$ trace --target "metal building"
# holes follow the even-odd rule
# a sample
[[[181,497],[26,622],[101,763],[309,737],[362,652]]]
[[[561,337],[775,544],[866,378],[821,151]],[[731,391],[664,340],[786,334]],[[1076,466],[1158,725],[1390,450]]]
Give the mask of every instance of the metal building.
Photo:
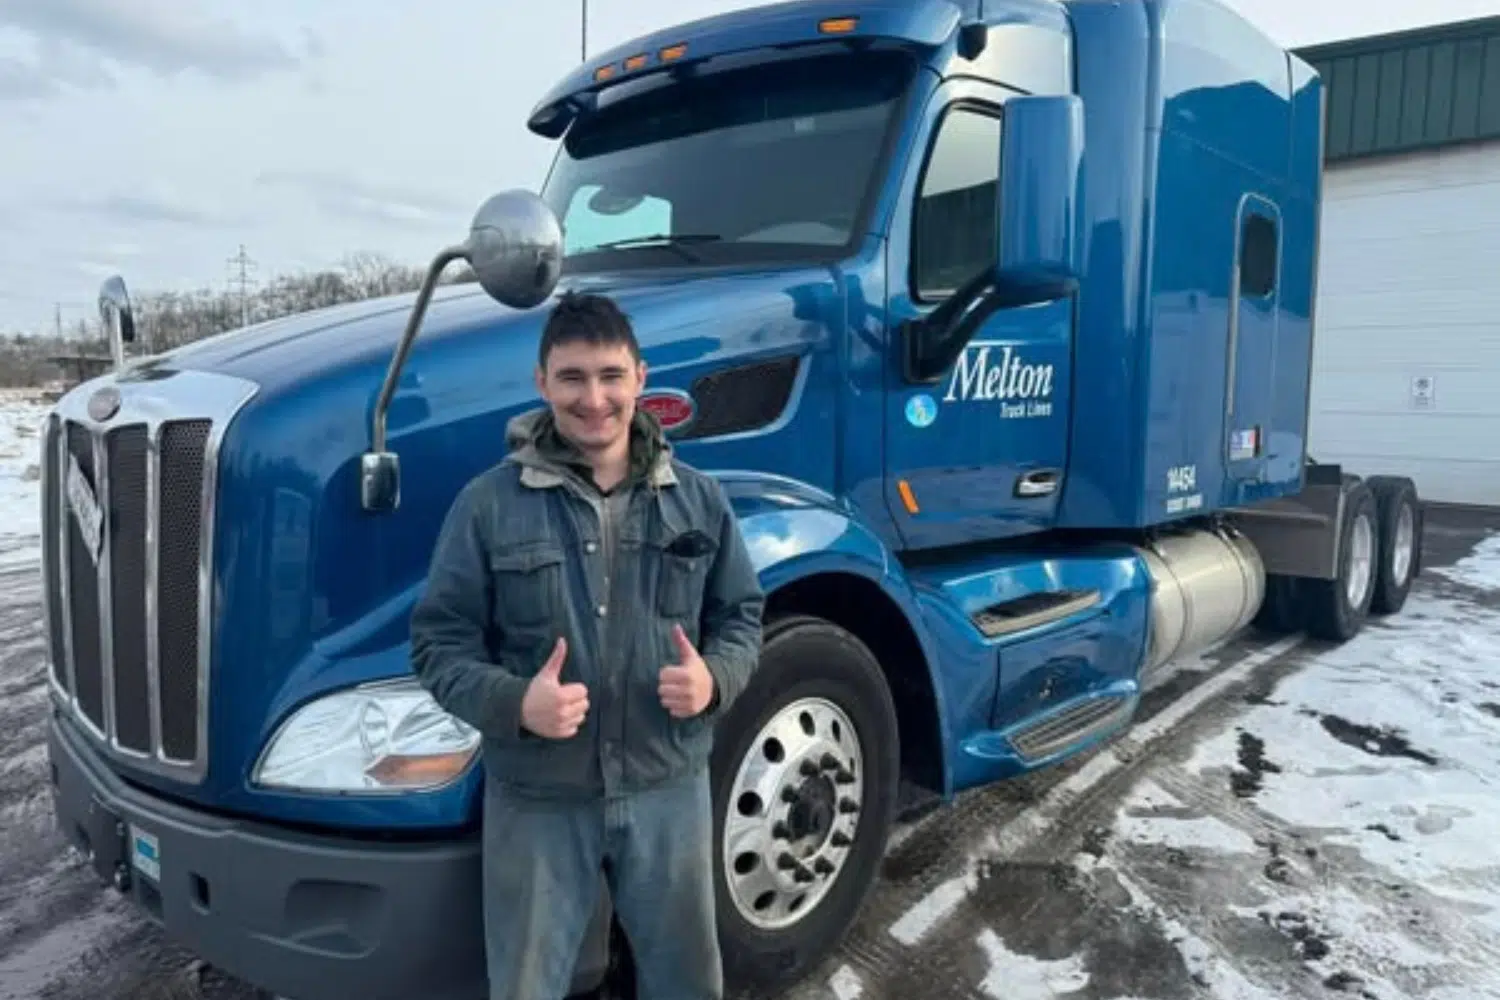
[[[1441,502],[1500,506],[1500,16],[1406,32],[1323,44],[1298,50],[1320,72],[1327,84],[1326,145],[1327,163],[1311,423],[1311,453],[1318,459],[1413,476],[1424,498]]]

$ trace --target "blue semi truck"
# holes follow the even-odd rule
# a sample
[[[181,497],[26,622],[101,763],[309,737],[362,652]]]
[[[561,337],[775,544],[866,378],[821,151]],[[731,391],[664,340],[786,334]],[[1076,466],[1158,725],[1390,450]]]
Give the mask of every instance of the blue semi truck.
[[[1420,566],[1421,508],[1409,479],[1357,476],[1309,458],[1307,436],[1317,289],[1324,90],[1315,71],[1216,0],[802,0],[677,25],[588,60],[543,96],[527,125],[559,146],[539,194],[509,190],[483,203],[467,237],[437,255],[420,292],[268,322],[170,351],[129,356],[137,322],[118,278],[99,297],[121,365],[62,397],[44,425],[44,566],[51,663],[50,754],[58,823],[107,879],[206,961],[295,1000],[477,997],[485,992],[479,894],[477,733],[443,711],[412,677],[407,626],[443,515],[462,485],[503,458],[506,421],[538,403],[531,374],[547,303],[564,287],[611,293],[634,320],[649,368],[645,396],[685,459],[723,482],[768,596],[763,664],[717,732],[713,761],[718,905],[729,981],[774,986],[804,974],[837,944],[876,879],[903,783],[944,797],[1072,758],[1127,728],[1153,672],[1252,626],[1345,641],[1372,615],[1397,612]],[[579,992],[598,986],[625,954],[605,899],[576,969]],[[438,280],[463,259],[479,283]]]

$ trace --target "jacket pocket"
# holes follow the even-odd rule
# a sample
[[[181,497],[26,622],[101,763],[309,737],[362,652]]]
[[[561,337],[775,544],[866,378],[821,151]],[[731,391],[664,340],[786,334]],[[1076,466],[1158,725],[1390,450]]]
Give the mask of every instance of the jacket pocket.
[[[503,630],[531,630],[557,621],[563,606],[563,583],[564,555],[561,547],[550,541],[505,549],[489,557],[489,569],[493,592],[493,611],[495,620]]]
[[[658,612],[665,618],[690,618],[699,614],[703,601],[703,595],[709,570],[715,556],[716,546],[696,554],[684,555],[673,551],[672,544],[668,543],[660,552],[657,593],[656,600]]]

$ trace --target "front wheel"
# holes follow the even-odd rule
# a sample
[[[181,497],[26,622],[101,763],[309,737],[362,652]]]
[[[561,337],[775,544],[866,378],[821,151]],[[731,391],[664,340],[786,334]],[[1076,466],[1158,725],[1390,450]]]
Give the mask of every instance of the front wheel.
[[[768,621],[760,664],[752,682],[719,725],[713,755],[715,875],[719,930],[726,980],[734,986],[775,986],[797,978],[835,947],[853,921],[877,875],[895,813],[899,771],[899,733],[890,692],[875,656],[855,635],[825,620],[799,616]]]

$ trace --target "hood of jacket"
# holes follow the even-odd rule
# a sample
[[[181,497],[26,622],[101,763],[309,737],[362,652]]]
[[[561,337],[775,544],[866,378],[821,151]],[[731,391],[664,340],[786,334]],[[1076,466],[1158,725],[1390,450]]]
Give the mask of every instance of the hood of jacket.
[[[592,468],[583,453],[563,435],[550,408],[543,406],[517,415],[508,422],[506,430],[507,461],[522,466],[522,484],[539,487],[553,486],[570,477],[586,485],[592,485]],[[625,486],[645,480],[655,488],[676,482],[671,466],[672,448],[655,416],[637,406],[630,424],[630,463]]]

